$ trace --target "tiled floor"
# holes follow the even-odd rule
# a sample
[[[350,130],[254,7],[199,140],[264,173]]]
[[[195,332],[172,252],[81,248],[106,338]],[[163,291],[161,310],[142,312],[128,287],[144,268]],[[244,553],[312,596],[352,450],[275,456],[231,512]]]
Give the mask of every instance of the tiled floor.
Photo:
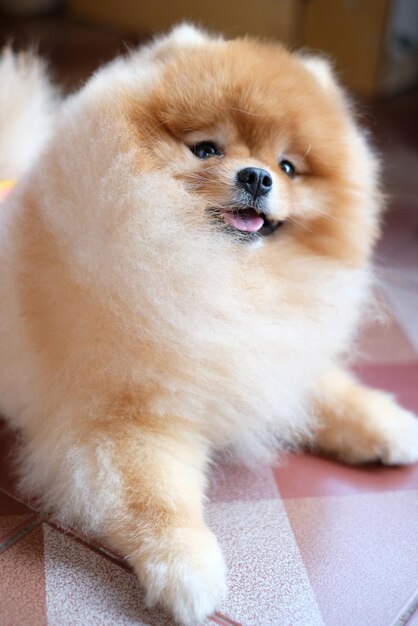
[[[351,468],[326,459],[306,454],[288,456],[279,467],[247,469],[237,466],[219,466],[212,479],[206,518],[220,540],[229,569],[229,595],[219,612],[207,620],[206,625],[286,626],[418,626],[418,550],[418,466],[392,469],[374,466]],[[123,561],[86,539],[65,534],[49,520],[42,519],[35,510],[18,501],[12,467],[13,452],[19,441],[0,423],[0,626],[41,626],[132,625],[167,626],[174,623],[159,610],[146,610],[138,583]],[[362,380],[395,393],[403,404],[418,412],[418,183],[411,164],[418,162],[418,135],[412,121],[418,119],[417,95],[377,108],[382,152],[391,166],[385,179],[394,197],[377,257],[381,296],[387,305],[386,324],[364,330],[358,342],[362,359],[354,365]],[[82,68],[71,65],[60,36],[55,32],[50,49],[58,49],[57,64],[72,86],[101,58],[106,58],[118,41],[113,38],[104,45],[99,34],[95,41],[84,35],[79,58],[87,59]]]

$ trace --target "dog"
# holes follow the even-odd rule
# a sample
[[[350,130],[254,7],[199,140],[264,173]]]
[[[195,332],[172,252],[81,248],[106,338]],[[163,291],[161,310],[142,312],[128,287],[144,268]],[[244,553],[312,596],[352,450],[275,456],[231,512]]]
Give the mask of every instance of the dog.
[[[23,437],[20,461],[21,490],[37,495],[63,525],[100,537],[106,544],[127,558],[145,588],[148,605],[161,604],[183,625],[194,625],[216,610],[226,592],[225,564],[216,538],[205,523],[203,510],[209,463],[217,451],[226,450],[248,463],[271,462],[279,449],[305,447],[327,453],[349,463],[407,464],[418,460],[418,420],[385,393],[362,386],[344,366],[360,321],[370,309],[373,275],[371,254],[379,233],[383,204],[377,159],[327,59],[246,38],[229,41],[186,24],[100,69],[78,92],[62,101],[48,81],[43,63],[29,54],[2,53],[0,87],[9,86],[1,100],[0,163],[4,177],[18,180],[0,210],[0,410]]]

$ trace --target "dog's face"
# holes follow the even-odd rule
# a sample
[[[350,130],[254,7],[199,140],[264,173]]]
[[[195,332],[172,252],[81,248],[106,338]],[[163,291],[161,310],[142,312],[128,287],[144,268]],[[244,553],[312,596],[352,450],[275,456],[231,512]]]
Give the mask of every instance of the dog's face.
[[[206,38],[195,32],[196,40],[184,45],[179,35],[156,49],[153,60],[158,67],[154,83],[138,101],[130,101],[130,119],[139,143],[147,147],[148,166],[161,172],[163,177],[178,181],[189,197],[197,198],[204,218],[213,225],[214,232],[244,243],[259,241],[269,246],[281,237],[293,238],[314,252],[354,261],[367,255],[375,234],[367,218],[374,212],[374,162],[366,145],[353,123],[351,112],[325,61],[291,55],[280,46],[241,40],[228,42]],[[358,209],[359,197],[364,192],[366,205],[361,216]],[[186,195],[182,212],[188,213]]]

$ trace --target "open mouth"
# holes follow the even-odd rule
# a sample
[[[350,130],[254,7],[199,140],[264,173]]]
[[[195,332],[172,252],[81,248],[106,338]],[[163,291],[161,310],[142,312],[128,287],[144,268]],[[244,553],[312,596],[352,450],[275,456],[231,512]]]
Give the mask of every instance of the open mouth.
[[[222,213],[222,218],[227,225],[236,231],[245,235],[256,235],[266,236],[270,235],[281,226],[282,222],[278,220],[274,220],[262,212],[253,207],[244,207],[229,210]]]

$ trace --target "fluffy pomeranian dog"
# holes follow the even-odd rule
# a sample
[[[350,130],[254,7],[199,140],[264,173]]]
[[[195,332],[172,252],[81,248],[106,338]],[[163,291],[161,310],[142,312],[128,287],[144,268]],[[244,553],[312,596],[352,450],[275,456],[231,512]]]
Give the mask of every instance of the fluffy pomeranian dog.
[[[145,588],[148,603],[165,605],[181,624],[193,625],[215,610],[226,592],[225,566],[215,537],[205,524],[203,510],[208,463],[216,450],[228,449],[249,463],[271,460],[279,448],[305,446],[329,453],[351,464],[376,460],[400,465],[418,459],[418,421],[385,393],[363,387],[344,368],[343,359],[368,304],[372,273],[369,259],[378,234],[381,208],[377,161],[325,59],[287,52],[282,46],[245,39],[226,41],[186,25],[99,70],[80,91],[59,105],[39,60],[5,53],[0,66],[1,108],[2,176],[18,178],[18,184],[0,210],[0,410],[23,435],[20,469],[22,489],[38,495],[63,524],[97,536],[128,559]]]

